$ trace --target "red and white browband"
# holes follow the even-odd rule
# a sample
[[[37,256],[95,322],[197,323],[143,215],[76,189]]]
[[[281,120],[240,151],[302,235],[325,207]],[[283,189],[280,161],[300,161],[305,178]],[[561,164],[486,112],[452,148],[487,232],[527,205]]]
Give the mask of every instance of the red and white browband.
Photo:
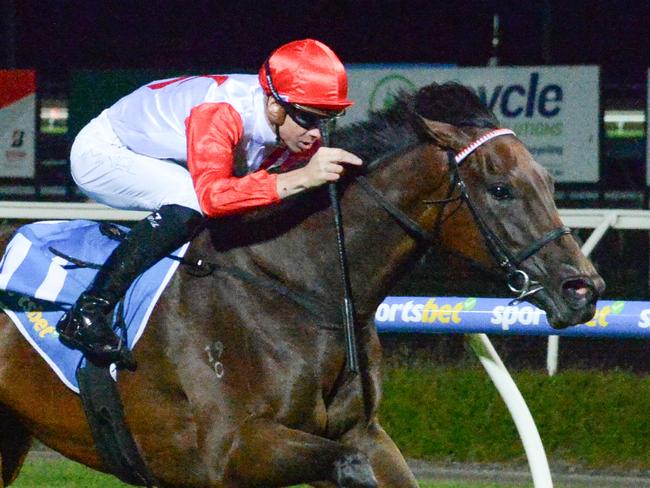
[[[492,139],[504,135],[516,135],[512,130],[503,128],[493,130],[485,134],[470,144],[455,155],[455,160],[458,165],[479,147],[487,142]]]

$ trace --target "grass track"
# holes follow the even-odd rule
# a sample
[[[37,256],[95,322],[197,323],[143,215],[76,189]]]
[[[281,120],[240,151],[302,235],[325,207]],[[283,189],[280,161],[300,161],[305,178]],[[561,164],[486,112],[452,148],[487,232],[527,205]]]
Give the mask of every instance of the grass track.
[[[93,471],[77,463],[67,460],[30,457],[25,464],[18,479],[10,488],[120,488],[132,486],[119,482],[116,478]],[[421,488],[522,488],[511,485],[506,485],[490,483],[468,483],[452,481],[446,482],[435,482],[425,481],[420,484]]]

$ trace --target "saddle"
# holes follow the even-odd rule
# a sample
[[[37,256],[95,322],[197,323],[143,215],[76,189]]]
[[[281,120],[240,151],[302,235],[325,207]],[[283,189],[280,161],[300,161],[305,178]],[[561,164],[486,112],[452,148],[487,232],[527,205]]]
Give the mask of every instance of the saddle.
[[[116,237],[128,231],[127,227],[102,224],[93,221],[75,220],[76,221],[36,222],[19,228],[11,240],[0,263],[0,305],[23,335],[47,362],[63,383],[75,392],[79,392],[76,370],[83,362],[82,352],[65,347],[58,339],[55,326],[65,311],[70,309],[80,295],[92,281],[99,268],[119,242]],[[157,263],[135,280],[125,296],[122,315],[115,315],[116,328],[118,316],[123,320],[126,340],[129,348],[133,348],[141,336],[157,301],[179,265],[179,260],[186,252],[188,245],[184,245],[173,254],[174,258],[166,258]]]
[[[0,265],[0,304],[23,335],[51,367],[64,384],[80,395],[99,455],[107,469],[124,482],[138,485],[155,486],[155,480],[142,458],[139,449],[125,423],[122,404],[115,381],[117,373],[115,367],[98,367],[86,361],[80,351],[67,348],[59,341],[55,326],[65,311],[69,310],[93,279],[96,272],[128,231],[126,227],[89,221],[36,222],[19,228],[8,245]],[[122,329],[122,335],[131,349],[142,334],[154,306],[179,264],[189,245],[185,244],[170,257],[162,260],[145,272],[132,284],[114,316],[115,326]]]

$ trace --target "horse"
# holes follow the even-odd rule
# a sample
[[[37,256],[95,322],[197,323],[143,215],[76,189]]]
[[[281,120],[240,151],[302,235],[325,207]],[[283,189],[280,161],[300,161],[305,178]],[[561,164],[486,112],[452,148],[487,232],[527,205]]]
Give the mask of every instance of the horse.
[[[332,132],[332,143],[360,155],[366,163],[360,172],[349,171],[341,180],[339,194],[356,316],[354,331],[358,347],[359,373],[347,371],[339,298],[343,293],[328,193],[322,188],[248,214],[213,221],[191,244],[185,259],[210,264],[208,272],[199,273],[191,266],[180,266],[153,311],[148,328],[134,350],[138,371],[119,373],[117,384],[124,406],[126,423],[159,487],[215,487],[282,486],[306,483],[317,486],[366,487],[414,487],[418,484],[398,448],[382,427],[377,414],[381,393],[381,347],[373,320],[374,312],[395,282],[432,246],[440,246],[463,255],[493,271],[522,298],[544,308],[554,328],[583,323],[592,317],[605,284],[562,223],[554,203],[552,179],[514,134],[500,127],[496,118],[470,89],[458,84],[432,84],[398,98],[391,108],[372,115],[367,121]],[[95,448],[79,397],[63,385],[7,318],[0,320],[0,488],[10,485],[17,475],[34,438],[69,458],[99,471],[106,471]],[[1,237],[5,246],[13,228],[5,228]],[[455,164],[461,151],[470,148],[463,162]]]

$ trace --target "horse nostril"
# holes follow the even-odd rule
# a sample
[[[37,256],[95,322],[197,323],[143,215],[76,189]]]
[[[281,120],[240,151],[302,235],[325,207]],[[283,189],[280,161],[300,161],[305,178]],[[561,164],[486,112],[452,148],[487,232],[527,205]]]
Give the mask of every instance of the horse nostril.
[[[574,303],[579,304],[591,303],[594,299],[594,285],[590,280],[583,278],[578,278],[565,281],[562,286],[563,295]]]

